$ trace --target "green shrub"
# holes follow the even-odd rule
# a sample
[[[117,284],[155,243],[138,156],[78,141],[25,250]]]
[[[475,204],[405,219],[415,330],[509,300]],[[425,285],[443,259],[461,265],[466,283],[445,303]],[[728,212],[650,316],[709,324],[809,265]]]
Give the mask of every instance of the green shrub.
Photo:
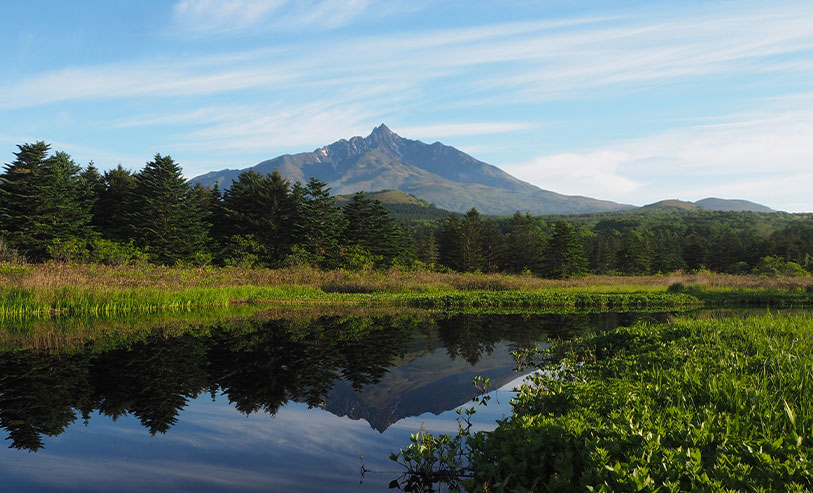
[[[225,266],[232,266],[244,268],[251,268],[259,264],[261,259],[267,255],[267,250],[263,244],[256,240],[253,235],[235,235],[230,237],[228,243],[230,247],[229,252],[224,260]]]
[[[753,273],[774,276],[786,275],[793,276],[806,276],[811,275],[801,265],[795,262],[786,261],[780,257],[776,256],[767,256],[762,258],[758,264],[753,268]]]
[[[357,245],[351,245],[344,250],[342,257],[342,262],[345,268],[358,271],[361,270],[373,270],[375,266],[383,263],[383,257],[379,255],[374,255],[362,247]]]
[[[86,261],[92,263],[98,263],[108,265],[133,265],[146,264],[149,259],[147,254],[135,246],[132,241],[125,243],[120,243],[103,239],[94,239],[87,243],[87,254]]]
[[[147,263],[149,259],[148,255],[134,246],[133,242],[125,243],[120,243],[109,240],[97,238],[88,240],[73,238],[68,240],[55,239],[48,247],[48,253],[51,259],[60,262],[95,263],[107,265],[131,265]]]

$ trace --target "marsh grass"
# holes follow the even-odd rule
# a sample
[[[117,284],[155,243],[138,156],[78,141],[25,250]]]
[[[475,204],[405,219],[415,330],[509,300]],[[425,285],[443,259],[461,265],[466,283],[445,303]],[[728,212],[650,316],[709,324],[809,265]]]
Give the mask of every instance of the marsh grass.
[[[813,491],[813,315],[795,316],[772,316],[699,320],[679,319],[673,323],[654,326],[643,324],[558,344],[548,356],[547,373],[536,373],[530,383],[521,386],[513,404],[513,415],[502,421],[493,433],[475,435],[469,442],[474,479],[468,485],[473,489],[489,488],[522,491]]]
[[[153,288],[117,289],[63,287],[42,289],[13,287],[0,288],[0,318],[18,318],[30,316],[107,316],[126,313],[150,313],[167,310],[180,311],[204,307],[216,307],[223,308],[242,303],[259,304],[272,301],[306,303],[311,302],[356,304],[361,302],[354,297],[332,295],[308,286],[244,286],[176,289],[178,290]]]
[[[235,268],[173,268],[151,265],[133,266],[51,263],[42,264],[0,264],[0,318],[62,315],[77,316],[193,309],[201,307],[222,307],[242,303],[274,303],[367,306],[372,304],[448,308],[473,307],[513,307],[616,308],[681,307],[698,304],[696,297],[708,303],[734,304],[740,292],[746,304],[787,306],[813,303],[813,290],[799,278],[774,278],[718,275],[707,273],[636,277],[591,276],[566,280],[554,280],[498,274],[466,274],[394,269],[387,271],[324,271],[303,267],[276,270]],[[682,292],[666,293],[668,286],[681,286]],[[758,290],[773,290],[759,302]]]
[[[560,290],[532,291],[473,291],[424,295],[412,295],[406,299],[406,303],[411,306],[442,307],[519,307],[535,308],[556,307],[578,309],[592,308],[601,309],[627,309],[665,307],[699,307],[703,303],[695,297],[680,293],[650,292],[618,292],[600,293],[581,290]]]
[[[80,286],[84,288],[119,289],[153,288],[168,289],[242,286],[308,286],[336,292],[387,292],[455,290],[474,290],[503,291],[508,290],[579,289],[661,290],[674,283],[707,288],[741,288],[786,290],[813,286],[813,280],[802,277],[735,276],[704,271],[697,273],[676,273],[660,276],[588,276],[562,280],[553,280],[521,275],[462,273],[443,273],[424,270],[355,271],[343,270],[324,271],[305,267],[278,269],[257,269],[233,267],[205,267],[187,268],[150,265],[132,266],[114,266],[49,262],[44,264],[0,264],[0,285],[27,288],[49,289]]]

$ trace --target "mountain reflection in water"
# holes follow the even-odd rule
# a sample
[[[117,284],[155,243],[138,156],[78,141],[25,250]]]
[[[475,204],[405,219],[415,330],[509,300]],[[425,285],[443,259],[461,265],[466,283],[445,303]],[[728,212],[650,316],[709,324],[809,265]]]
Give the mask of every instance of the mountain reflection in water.
[[[325,316],[313,318],[230,321],[184,333],[169,334],[161,330],[141,332],[137,335],[101,337],[52,350],[35,349],[17,334],[0,349],[0,426],[7,434],[11,449],[42,451],[51,437],[57,437],[79,419],[92,428],[91,421],[108,417],[117,422],[136,419],[151,436],[172,435],[171,429],[183,418],[183,409],[203,396],[228,400],[229,406],[246,416],[261,412],[274,416],[288,403],[295,409],[321,408],[335,415],[368,422],[372,428],[382,433],[402,418],[446,411],[467,403],[476,392],[471,380],[478,375],[490,377],[496,388],[517,378],[510,352],[555,338],[564,338],[587,329],[600,330],[631,323],[639,314],[519,315],[441,315],[425,313],[396,315],[364,316]],[[663,315],[647,314],[642,316],[659,319]],[[13,339],[18,347],[7,344]]]

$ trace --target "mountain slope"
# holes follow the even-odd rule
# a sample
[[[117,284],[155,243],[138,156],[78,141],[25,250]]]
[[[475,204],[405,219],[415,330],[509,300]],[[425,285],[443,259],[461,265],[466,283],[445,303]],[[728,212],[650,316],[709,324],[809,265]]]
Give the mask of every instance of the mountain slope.
[[[694,202],[695,205],[711,210],[719,211],[752,212],[776,212],[776,211],[766,206],[745,200],[715,198],[711,197]]]
[[[426,144],[420,141],[401,138],[383,124],[374,129],[369,136],[344,139],[310,152],[281,156],[259,163],[250,169],[268,174],[276,168],[288,180],[305,182],[312,176],[328,183],[335,194],[394,189],[408,193],[448,210],[463,212],[474,206],[484,214],[510,214],[518,210],[539,214],[597,212],[627,209],[631,206],[579,196],[568,196],[544,190],[516,178],[494,166],[480,161],[457,149],[440,143]],[[221,170],[196,177],[191,180],[208,186],[217,183],[225,189],[243,170]]]
[[[645,205],[641,207],[642,210],[659,209],[676,210],[693,211],[697,211],[703,208],[694,203],[675,199],[666,199],[668,200],[663,200],[650,204]]]

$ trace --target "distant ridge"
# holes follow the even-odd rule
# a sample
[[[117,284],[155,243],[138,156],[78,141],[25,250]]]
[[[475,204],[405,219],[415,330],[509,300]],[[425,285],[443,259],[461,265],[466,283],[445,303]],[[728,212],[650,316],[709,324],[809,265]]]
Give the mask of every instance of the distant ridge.
[[[760,212],[778,212],[766,206],[745,200],[737,199],[724,199],[711,197],[693,202],[697,205],[706,209],[719,211]]]
[[[691,211],[708,210],[719,211],[742,212],[777,212],[766,206],[745,200],[734,199],[706,198],[695,202],[682,201],[677,199],[662,200],[651,204],[644,205],[641,209],[667,209]]]
[[[382,123],[366,137],[353,137],[348,140],[343,139],[310,152],[283,155],[264,161],[244,170],[224,170],[211,172],[194,178],[190,182],[210,186],[218,183],[224,189],[245,170],[250,169],[267,174],[277,169],[287,180],[305,182],[313,176],[329,184],[334,194],[349,194],[359,191],[399,190],[453,212],[464,212],[474,206],[483,214],[511,214],[516,211],[529,212],[533,214],[557,214],[599,212],[632,209],[634,206],[580,196],[568,196],[545,190],[518,179],[496,167],[478,160],[455,148],[440,143],[426,144],[420,141],[402,138]]]
[[[677,199],[668,199],[645,205],[640,209],[676,209],[688,211],[695,211],[703,209],[694,203],[686,201],[682,201]]]

